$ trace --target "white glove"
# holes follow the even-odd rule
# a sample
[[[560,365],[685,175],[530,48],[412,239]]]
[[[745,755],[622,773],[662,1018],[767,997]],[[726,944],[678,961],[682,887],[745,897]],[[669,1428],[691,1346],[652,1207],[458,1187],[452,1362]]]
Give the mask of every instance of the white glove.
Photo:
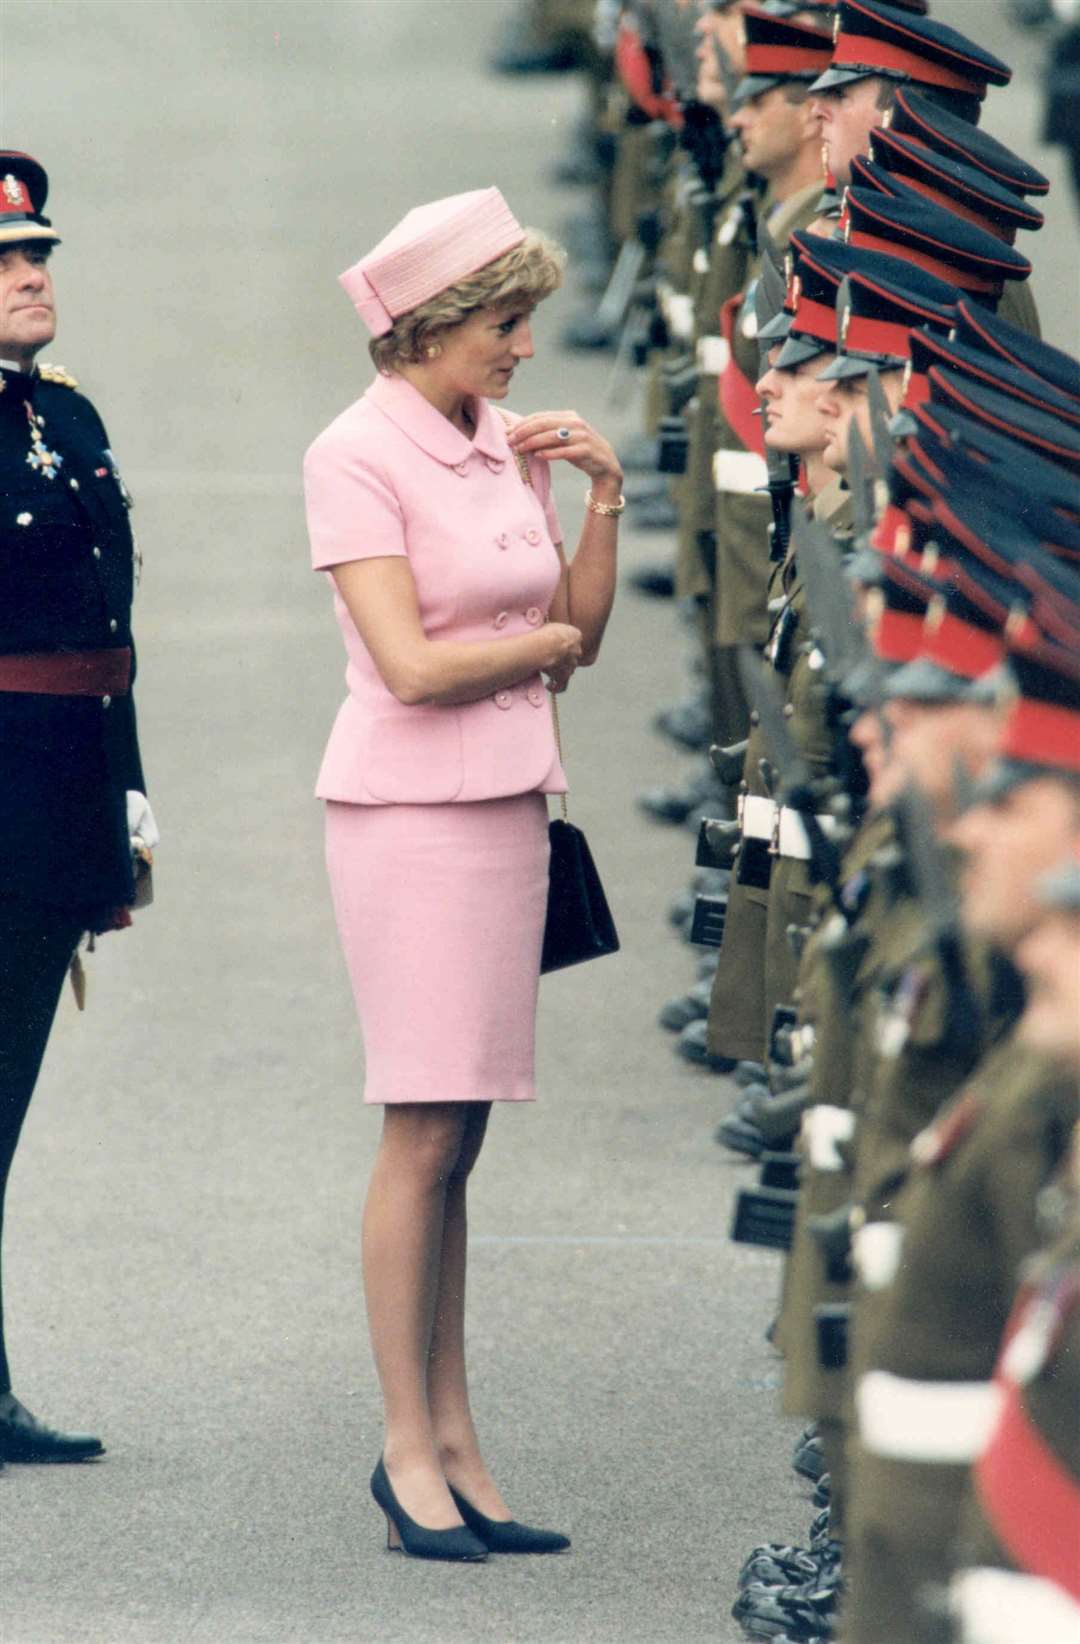
[[[129,834],[133,839],[138,838],[149,849],[153,850],[160,843],[160,834],[149,802],[144,794],[136,790],[127,790],[126,795],[127,824]]]
[[[1080,1634],[1080,1608],[1060,1586],[1038,1578],[991,1568],[977,1568],[961,1572],[952,1582],[952,1611],[960,1625],[962,1644],[1026,1644],[1037,1639],[1040,1644],[1075,1644]]]

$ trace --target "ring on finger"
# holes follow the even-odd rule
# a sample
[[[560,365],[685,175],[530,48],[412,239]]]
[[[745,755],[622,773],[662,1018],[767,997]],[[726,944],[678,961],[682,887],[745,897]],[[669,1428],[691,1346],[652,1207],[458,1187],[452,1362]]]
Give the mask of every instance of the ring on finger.
[[[570,439],[571,435],[570,429],[564,426],[557,429],[556,433],[559,440],[564,442]]]

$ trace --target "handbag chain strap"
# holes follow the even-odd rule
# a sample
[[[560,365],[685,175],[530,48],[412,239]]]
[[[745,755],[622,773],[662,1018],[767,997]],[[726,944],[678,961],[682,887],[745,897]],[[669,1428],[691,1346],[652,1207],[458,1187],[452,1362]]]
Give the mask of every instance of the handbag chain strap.
[[[564,764],[558,710],[555,693],[549,692],[555,739],[560,765]],[[534,489],[527,458],[523,452],[514,451],[514,459],[522,481],[529,489]],[[562,820],[568,821],[567,797],[565,792],[559,795]],[[509,416],[500,409],[496,408],[499,416],[508,432],[514,425]]]

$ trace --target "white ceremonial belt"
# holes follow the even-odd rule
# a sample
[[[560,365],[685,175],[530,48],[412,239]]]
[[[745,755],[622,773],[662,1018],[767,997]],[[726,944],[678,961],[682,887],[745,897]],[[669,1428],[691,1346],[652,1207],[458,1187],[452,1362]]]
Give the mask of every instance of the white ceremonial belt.
[[[856,1406],[861,1440],[866,1449],[877,1456],[906,1462],[969,1465],[982,1453],[993,1431],[1003,1395],[1001,1389],[992,1382],[936,1382],[908,1380],[881,1370],[864,1374],[856,1390]]]
[[[774,835],[777,807],[774,801],[763,796],[743,795],[739,803],[739,818],[742,837],[772,841]]]
[[[680,341],[692,340],[694,329],[694,306],[692,297],[688,294],[672,291],[669,297],[665,317],[671,333]]]
[[[1038,1640],[1040,1644],[1076,1644],[1080,1636],[1080,1608],[1058,1584],[1033,1576],[994,1568],[976,1567],[954,1576],[950,1589],[951,1611],[959,1623],[958,1644],[1016,1644],[1022,1640]]]
[[[721,377],[727,368],[731,355],[730,345],[724,337],[719,335],[702,335],[697,342],[696,354],[698,367],[703,374]]]
[[[777,850],[779,856],[809,861],[811,856],[810,844],[801,812],[784,806],[780,812],[780,817]],[[814,818],[827,839],[834,837],[837,830],[837,820],[830,814],[817,813]]]
[[[715,490],[722,493],[746,495],[767,487],[768,483],[768,470],[764,459],[754,452],[740,450],[720,449],[715,452],[713,458],[713,474]]]
[[[887,1288],[894,1280],[900,1264],[905,1230],[901,1223],[876,1221],[865,1224],[853,1234],[852,1251],[855,1266],[864,1285],[868,1290],[876,1292]]]
[[[819,1172],[836,1173],[844,1168],[844,1162],[836,1144],[849,1141],[855,1131],[855,1114],[850,1110],[826,1104],[816,1104],[803,1115],[802,1133],[807,1145],[811,1164]]]

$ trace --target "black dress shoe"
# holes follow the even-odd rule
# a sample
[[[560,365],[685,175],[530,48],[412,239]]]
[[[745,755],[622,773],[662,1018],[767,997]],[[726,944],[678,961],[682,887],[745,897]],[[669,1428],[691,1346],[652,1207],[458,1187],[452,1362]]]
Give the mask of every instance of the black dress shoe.
[[[657,438],[644,433],[640,433],[629,437],[618,449],[619,462],[625,474],[658,470],[659,460],[659,442]]]
[[[643,472],[625,476],[623,484],[623,496],[628,504],[635,504],[659,496],[667,497],[669,493],[669,477],[659,472]]]
[[[100,1439],[92,1435],[65,1433],[48,1428],[29,1412],[12,1393],[0,1394],[0,1460],[27,1463],[62,1463],[86,1461],[104,1454],[104,1447]]]
[[[763,1065],[759,1062],[744,1060],[738,1063],[734,1073],[735,1082],[741,1087],[745,1087],[765,1083],[766,1079],[766,1071]]]
[[[700,697],[693,697],[677,703],[657,714],[653,722],[655,729],[679,745],[695,752],[704,752],[712,741],[712,719],[709,705]]]
[[[794,1471],[801,1476],[815,1483],[822,1475],[825,1470],[825,1464],[822,1443],[820,1437],[811,1437],[800,1442],[796,1447],[793,1455],[792,1464]]]
[[[650,598],[667,599],[674,597],[675,587],[674,566],[657,564],[643,566],[626,576],[626,582],[633,590]]]
[[[669,496],[660,495],[648,498],[629,506],[629,523],[632,529],[641,531],[652,530],[674,530],[679,522],[678,509]]]
[[[596,311],[583,313],[569,322],[564,328],[560,339],[562,347],[570,351],[579,352],[598,351],[613,348],[618,336],[616,329],[597,317]]]
[[[669,1000],[662,1008],[658,1016],[659,1025],[672,1032],[680,1032],[692,1022],[707,1017],[711,999],[711,981],[705,980],[697,983],[684,995]]]
[[[449,1485],[451,1495],[468,1529],[481,1540],[490,1552],[505,1554],[552,1554],[568,1551],[571,1545],[570,1539],[561,1533],[530,1527],[514,1520],[504,1521],[491,1520],[482,1514]]]
[[[455,1562],[482,1562],[488,1559],[488,1548],[466,1525],[436,1530],[421,1525],[407,1514],[398,1501],[380,1456],[370,1482],[371,1494],[387,1519],[387,1550],[399,1550],[408,1556],[422,1559]]]
[[[730,1115],[720,1123],[714,1134],[714,1139],[730,1150],[756,1160],[765,1151],[767,1144],[764,1136],[758,1128],[735,1113]]]
[[[695,1065],[706,1067],[717,1073],[729,1073],[733,1065],[732,1059],[716,1055],[709,1050],[707,1036],[708,1020],[702,1019],[690,1023],[680,1034],[676,1043],[676,1049],[683,1058]]]

